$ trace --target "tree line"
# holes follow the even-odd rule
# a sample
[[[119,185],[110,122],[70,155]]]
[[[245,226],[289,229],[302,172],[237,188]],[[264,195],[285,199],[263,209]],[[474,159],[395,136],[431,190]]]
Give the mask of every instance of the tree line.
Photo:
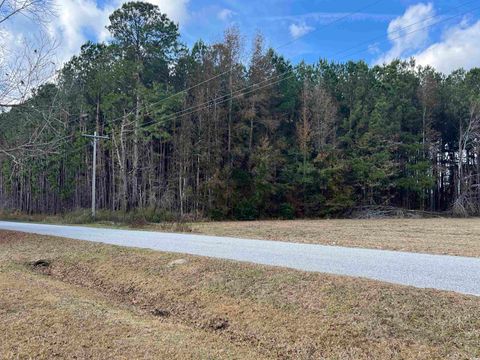
[[[155,5],[131,1],[112,13],[108,27],[112,39],[106,43],[87,42],[59,71],[55,80],[37,87],[28,99],[0,113],[0,207],[31,213],[58,213],[90,206],[92,147],[82,134],[96,132],[111,138],[100,143],[97,159],[97,203],[99,208],[126,212],[143,210],[160,219],[167,216],[247,219],[340,216],[359,206],[380,205],[432,211],[451,211],[464,215],[480,214],[480,69],[460,70],[444,75],[429,67],[417,67],[413,61],[396,61],[380,66],[370,66],[362,61],[335,62],[320,60],[314,64],[293,64],[274,50],[266,47],[260,34],[253,39],[247,59],[244,40],[237,28],[227,28],[222,41],[210,45],[200,40],[190,48],[181,43],[178,27]]]

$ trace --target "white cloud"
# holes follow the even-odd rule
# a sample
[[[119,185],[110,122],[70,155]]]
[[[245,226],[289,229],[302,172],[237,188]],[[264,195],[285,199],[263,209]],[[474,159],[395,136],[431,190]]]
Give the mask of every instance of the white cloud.
[[[391,21],[387,31],[392,47],[375,60],[376,64],[387,63],[397,58],[404,59],[413,57],[418,65],[429,65],[447,74],[454,70],[462,67],[467,70],[471,68],[480,66],[480,27],[480,20],[472,24],[463,19],[460,23],[446,28],[438,41],[427,46],[429,39],[429,27],[434,21],[435,11],[431,3],[427,4],[419,3],[408,8],[404,14]]]
[[[78,53],[82,44],[88,40],[97,41],[104,41],[108,39],[109,34],[106,28],[109,22],[108,16],[128,0],[109,0],[102,6],[98,5],[98,0],[54,0],[55,11],[56,15],[48,25],[48,34],[58,43],[57,52],[58,63],[62,63],[66,61],[74,54]],[[189,0],[149,0],[150,3],[159,6],[160,10],[168,15],[170,19],[180,24],[188,20],[188,16],[187,7]],[[27,24],[23,21],[13,21],[8,30],[17,34],[21,34],[26,36],[35,31],[32,24]]]
[[[295,39],[297,39],[305,35],[314,30],[314,28],[305,24],[306,23],[301,23],[297,24],[293,23],[289,26],[290,35]]]
[[[387,31],[388,37],[392,44],[391,49],[378,58],[375,63],[379,64],[389,62],[396,58],[400,58],[411,55],[415,51],[426,45],[429,38],[429,27],[434,21],[435,11],[432,4],[419,3],[408,8],[403,15],[396,18],[390,22]]]
[[[160,10],[168,15],[170,19],[177,23],[182,24],[188,20],[188,11],[187,7],[190,0],[146,0],[146,1],[158,6]],[[119,1],[117,0],[118,6],[122,3],[127,2],[127,0]]]
[[[223,8],[225,9],[220,10],[217,15],[218,18],[223,21],[227,21],[235,15],[235,12],[229,9]]]
[[[445,31],[440,42],[433,44],[424,50],[414,55],[418,65],[430,65],[434,67],[439,71],[446,73],[450,73],[451,71],[462,67],[467,70],[473,67],[480,67],[480,20],[470,26],[464,23],[450,28]]]
[[[39,29],[35,32],[24,34],[17,31],[11,30],[11,25],[0,29],[0,101],[5,104],[11,103],[12,104],[20,102],[31,94],[31,90],[52,79],[55,73],[55,64],[52,60],[51,54],[54,52],[54,44],[51,43],[49,36]],[[25,23],[20,25],[24,27]]]
[[[71,56],[79,51],[81,45],[87,41],[88,34],[97,38],[92,40],[104,41],[108,36],[108,31],[104,28],[108,22],[108,17],[114,8],[110,7],[99,8],[94,0],[56,0],[57,17],[50,23],[49,30],[51,34],[59,43],[57,56],[61,62],[68,60]]]
[[[267,16],[263,18],[264,20],[271,21],[287,20],[290,21],[303,22],[307,21],[312,22],[312,21],[320,24],[327,24],[341,20],[344,21],[378,21],[382,22],[389,21],[396,16],[391,14],[369,13],[354,13],[354,14],[346,12],[309,12],[301,14],[293,15],[283,15]]]
[[[381,52],[378,41],[377,43],[370,44],[368,47],[368,52],[371,54],[377,55]]]

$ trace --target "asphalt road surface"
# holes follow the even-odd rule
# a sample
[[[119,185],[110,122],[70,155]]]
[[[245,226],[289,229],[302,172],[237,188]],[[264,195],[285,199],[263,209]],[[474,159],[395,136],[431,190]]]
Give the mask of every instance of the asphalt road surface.
[[[111,244],[115,245],[150,249],[169,252],[182,253],[292,268],[302,270],[361,277],[422,288],[433,288],[480,296],[480,258],[422,254],[405,252],[306,244],[197,235],[125,230],[39,224],[29,223],[6,222],[0,221],[0,229],[10,230]]]

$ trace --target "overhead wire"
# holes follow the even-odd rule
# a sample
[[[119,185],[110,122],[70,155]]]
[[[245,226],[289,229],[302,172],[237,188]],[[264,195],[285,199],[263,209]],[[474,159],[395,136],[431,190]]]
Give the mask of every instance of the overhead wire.
[[[172,118],[184,116],[211,106],[213,104],[217,104],[230,100],[228,93],[224,95],[201,104],[190,107],[191,108],[184,109],[169,115],[165,118],[154,122],[149,122],[140,124],[135,128],[139,128],[151,125],[156,122],[162,122]],[[396,37],[386,39],[385,41],[392,41],[409,35],[416,32],[427,29],[434,26],[474,11],[480,9],[480,6],[452,16],[430,24],[424,27],[422,27]],[[265,82],[276,79],[289,73],[294,73],[294,69],[292,69],[263,80],[257,83],[251,84],[241,89],[234,91],[235,96],[233,98],[245,95],[253,91],[248,91],[247,93],[239,94],[238,93]],[[396,32],[400,32],[408,28],[428,20],[434,17],[430,17],[423,20],[409,25],[395,31]],[[264,88],[275,84],[286,79],[284,78],[261,87],[259,88]],[[358,46],[351,47],[352,50],[358,47]],[[462,5],[462,6],[468,3],[473,3],[471,1]],[[348,49],[341,52],[349,51],[350,49]],[[216,100],[223,100],[217,103]],[[360,52],[366,51],[364,48]],[[442,16],[444,15],[438,15],[435,17]],[[193,110],[192,113],[188,111]],[[350,54],[346,56],[352,56]],[[224,99],[225,97],[229,98]]]
[[[185,93],[209,82],[219,78],[232,72],[234,67],[231,67],[227,70],[222,72],[182,90],[168,96],[148,105],[149,106],[157,105],[161,103],[171,99],[181,94]],[[334,24],[346,19],[347,18],[360,13],[362,11],[378,4],[385,0],[377,0],[371,3],[370,3],[365,6],[358,9],[333,20],[314,30],[310,34],[315,32],[322,28],[327,27]],[[277,50],[293,43],[301,39],[300,38],[296,38],[273,48]],[[115,122],[123,119],[124,115],[115,119],[111,119],[110,122]],[[125,115],[131,115],[137,111],[137,109],[133,109]]]
[[[186,116],[207,108],[224,103],[224,102],[247,95],[253,92],[279,83],[295,76],[294,69],[291,69],[263,80],[254,84],[250,84],[242,88],[229,93],[185,109],[180,110],[161,119],[148,121],[146,123],[138,124],[134,129],[142,128],[171,119]],[[383,41],[390,41],[398,39],[419,31],[424,30],[437,25],[474,11],[480,9],[480,6],[449,17],[448,17],[436,22],[431,23],[424,27],[419,28],[412,31],[393,38],[390,37]],[[439,16],[444,16],[444,14],[439,14],[408,25],[395,31],[395,32],[399,32],[418,24]],[[356,48],[361,45],[355,45],[349,49],[343,50],[335,54],[344,53]],[[91,144],[87,143],[82,146],[83,147],[72,149],[72,153],[78,151]],[[470,1],[460,5],[455,8],[460,8],[475,1]],[[159,102],[150,104],[149,107],[155,106]],[[368,49],[363,49],[355,53],[366,51]],[[120,119],[124,119],[129,114],[120,117]],[[354,53],[349,53],[345,56],[350,56]],[[264,83],[268,83],[262,86],[257,86]],[[292,73],[288,76],[284,77],[283,76]],[[370,44],[372,40],[367,41]],[[376,41],[379,37],[374,38]],[[361,44],[367,43],[366,41]]]

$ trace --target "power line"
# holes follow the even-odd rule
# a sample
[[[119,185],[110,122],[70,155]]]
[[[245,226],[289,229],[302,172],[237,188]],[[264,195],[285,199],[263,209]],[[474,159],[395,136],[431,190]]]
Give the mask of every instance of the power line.
[[[403,37],[422,30],[425,30],[435,25],[436,25],[449,21],[453,19],[464,15],[475,11],[476,10],[480,9],[480,7],[476,7],[467,11],[452,16],[436,22],[429,25],[412,31],[397,37],[386,39],[381,42],[383,42],[395,40],[399,39]],[[340,58],[342,59],[366,51],[366,49],[361,49],[361,50],[353,52],[348,53]],[[413,24],[414,25],[417,23]]]
[[[221,102],[216,102],[223,99],[228,96],[228,98],[224,100],[227,101],[231,98],[229,97],[235,97],[232,95],[236,95],[254,86],[257,86],[261,84],[269,81],[273,79],[284,75],[288,73],[289,72],[285,72],[285,73],[280,74],[270,78],[268,78],[256,83],[248,85],[240,89],[235,90],[231,93],[219,96],[219,97],[212,99],[209,100],[203,103],[195,105],[192,107],[185,109],[183,109],[173,114],[167,116],[178,115],[183,112],[190,110],[195,107],[195,108],[200,107],[198,108],[208,107],[212,105],[220,103]],[[268,84],[265,86],[263,86],[258,89],[260,89],[273,84]],[[280,80],[285,80],[286,78],[282,79]]]
[[[227,70],[208,79],[202,81],[190,87],[177,92],[157,101],[144,106],[145,110],[149,107],[157,105],[178,95],[189,91],[190,90],[198,87],[226,74],[227,74],[234,70],[232,68]],[[362,11],[379,3],[384,0],[378,0],[352,12],[344,15],[328,23],[323,25],[324,28],[359,13]],[[333,54],[335,56],[349,51],[365,44],[370,44],[371,42],[384,37],[386,35],[382,35],[374,38]],[[433,15],[420,21],[415,22],[396,30],[391,33],[398,33],[406,29],[418,24],[437,17],[441,16],[443,15]],[[136,109],[134,109],[121,116],[109,120],[109,124],[121,120],[127,116],[132,115]],[[476,2],[476,0],[468,1],[450,9],[457,9]],[[277,50],[299,40],[301,38],[296,38],[285,43],[277,47]],[[390,40],[394,40],[404,36],[403,35],[396,38],[384,40],[383,42]],[[447,21],[453,18],[452,17],[442,21]],[[362,50],[351,54],[366,51]],[[318,28],[310,33],[312,33],[320,29]],[[432,24],[432,26],[441,22],[439,22]],[[346,55],[350,57],[350,54]],[[279,76],[277,75],[271,78]],[[67,115],[71,116],[73,115],[69,114]],[[75,120],[73,119],[68,122]],[[409,35],[409,33],[404,35]],[[412,32],[419,31],[417,30]]]
[[[231,94],[227,94],[198,105],[193,106],[189,108],[181,110],[170,115],[163,119],[138,125],[134,128],[139,128],[151,125],[155,123],[163,122],[175,117],[182,117],[203,109],[214,104],[219,104],[234,98],[246,95],[256,90],[270,86],[293,76],[293,75],[268,84],[252,91],[241,94],[237,94],[237,93],[257,85],[280,77],[289,73],[294,73],[295,69],[291,69],[279,74],[263,80],[258,83],[252,84],[234,92],[237,95],[224,99]],[[394,38],[386,39],[385,41],[395,40],[419,31],[427,29],[435,25],[445,22],[474,11],[480,9],[480,6],[444,19],[430,24],[429,25],[412,31]],[[416,22],[396,31],[399,32],[405,29],[421,22]],[[351,49],[347,49],[342,52],[348,51]],[[359,46],[354,46],[353,49]],[[361,51],[365,51],[363,48]],[[215,100],[221,100],[218,102]]]
[[[263,80],[257,83],[251,84],[232,93],[223,95],[200,104],[175,112],[160,120],[153,120],[149,122],[137,125],[135,128],[141,128],[165,121],[177,117],[182,117],[212,106],[215,105],[221,104],[232,99],[247,95],[253,92],[276,84],[295,76],[294,69],[292,69]],[[479,9],[480,7],[476,7],[469,10],[430,24],[426,26],[401,35],[395,38],[386,39],[385,41],[394,40],[431,27],[450,20],[457,17],[461,16]],[[438,16],[444,16],[442,15],[438,15],[427,18],[422,21],[410,24],[395,31],[398,32],[417,24]],[[257,88],[248,90],[263,83],[279,78],[290,73],[292,74],[290,75]],[[359,47],[357,45],[338,53],[343,53]],[[84,146],[75,149],[71,152],[76,152],[89,144],[85,144]],[[469,1],[457,7],[458,8],[473,2]],[[124,116],[118,119],[124,119],[128,114]],[[154,102],[148,106],[155,106]],[[361,52],[366,50],[362,49]],[[242,92],[247,89],[248,91]]]
[[[335,53],[330,56],[336,56],[347,52],[357,47],[364,45],[368,45],[375,41],[375,40],[382,39],[386,36],[385,35],[381,35],[366,41],[360,43],[354,46],[349,49],[342,50]],[[413,23],[407,25],[392,32],[391,34],[399,33],[402,31],[411,27],[435,18],[445,14],[436,14],[423,19]],[[455,10],[470,4],[477,2],[479,0],[475,0],[471,1],[468,1],[452,8],[449,10]],[[396,39],[387,39],[383,41],[395,40]],[[436,24],[431,24],[434,25]]]
[[[384,0],[377,0],[372,3],[365,6],[356,10],[356,11],[346,14],[340,17],[335,19],[334,21],[324,24],[321,28],[327,27],[340,21],[348,18],[354,15],[358,14],[362,11],[367,9],[378,4]],[[291,40],[275,48],[277,50],[284,47],[289,45],[304,37],[299,37]],[[309,33],[309,35],[317,31],[319,29],[317,28]]]
[[[207,83],[225,75],[233,71],[232,66],[229,69],[210,78],[202,81],[198,83],[187,88],[170,95],[151,104],[148,106],[157,105],[172,98],[196,88]],[[312,33],[320,29],[331,25],[341,21],[358,13],[364,10],[376,5],[385,0],[377,0],[373,2],[352,12],[338,18],[314,30]],[[301,38],[297,38],[280,45],[273,49],[277,50],[284,47],[289,45],[294,42],[299,40]],[[131,115],[137,110],[135,108],[128,113],[127,112],[126,116]],[[124,116],[115,119],[109,120],[112,122],[118,121],[124,118]]]
[[[295,75],[293,72],[290,76],[283,78],[260,87],[255,89],[251,89],[250,91],[237,93],[235,95],[225,98],[226,95],[216,98],[200,105],[185,109],[179,112],[186,112],[179,115],[176,113],[169,115],[166,119],[162,119],[162,121],[165,121],[175,117],[182,117],[196,112],[205,108],[220,104],[235,98],[247,95],[255,91],[274,85],[290,78],[294,77]],[[152,121],[140,125],[135,128],[140,128],[155,124],[161,121]],[[243,89],[248,89],[250,86]]]
[[[224,72],[223,72],[180,91],[150,104],[146,105],[145,108],[159,104],[172,98],[211,81],[226,74],[234,70],[232,68]],[[376,5],[384,0],[377,0],[369,4],[354,11],[335,19],[310,33],[310,34],[317,31],[321,28],[326,27],[339,22],[375,5]],[[384,35],[382,35],[365,42],[358,44],[353,47],[337,52],[332,55],[335,56],[349,51],[357,47],[371,42],[384,37]],[[396,30],[393,33],[399,32],[405,30],[405,29],[433,18],[440,16],[441,15],[434,15]],[[132,115],[136,109],[133,109],[122,116],[109,120],[110,123],[122,120],[127,116]],[[301,38],[296,38],[280,45],[275,48],[276,50],[289,45],[299,40]],[[469,1],[449,9],[457,9],[459,8],[475,2],[475,1]],[[73,122],[78,119],[73,118],[68,120],[68,123]],[[66,112],[69,117],[75,115]],[[354,53],[355,54],[366,50],[362,50]],[[352,55],[347,53],[347,56]],[[84,114],[77,114],[80,116]]]

